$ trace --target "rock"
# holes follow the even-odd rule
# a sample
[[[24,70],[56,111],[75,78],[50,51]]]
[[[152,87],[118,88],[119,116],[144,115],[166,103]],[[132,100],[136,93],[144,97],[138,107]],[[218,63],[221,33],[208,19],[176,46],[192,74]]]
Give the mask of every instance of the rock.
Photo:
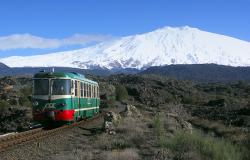
[[[186,132],[192,133],[193,128],[191,123],[188,122],[183,120],[179,120],[179,122],[181,125],[183,130],[188,131]]]
[[[167,130],[171,132],[172,133],[173,133],[178,130],[181,129],[190,133],[192,133],[193,127],[192,129],[192,124],[186,121],[180,116],[178,114],[168,113],[166,115],[167,120],[166,118],[166,126]]]
[[[179,123],[177,119],[177,115],[176,117],[175,114],[171,114],[167,113],[166,116],[167,114],[164,125],[168,132],[173,133],[180,129],[181,129],[181,125]]]
[[[120,122],[121,117],[118,113],[117,115],[116,113],[111,111],[111,112],[106,113],[104,117],[104,124],[103,126],[106,132],[110,134],[116,134],[115,129],[115,125]]]
[[[141,117],[142,116],[140,112],[139,112],[135,106],[128,104],[127,104],[123,113],[122,114],[127,117]]]

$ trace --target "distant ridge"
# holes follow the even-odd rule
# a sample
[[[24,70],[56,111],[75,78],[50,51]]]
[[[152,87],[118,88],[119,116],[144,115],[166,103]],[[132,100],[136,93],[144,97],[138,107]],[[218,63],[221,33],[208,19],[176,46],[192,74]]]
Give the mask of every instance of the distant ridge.
[[[75,72],[87,75],[107,76],[113,74],[137,74],[141,75],[146,74],[148,75],[153,74],[170,77],[172,78],[184,80],[190,80],[200,82],[218,82],[222,83],[227,82],[246,81],[250,82],[250,67],[234,67],[221,65],[211,64],[182,64],[178,65],[170,65],[154,67],[151,67],[143,71],[138,70],[134,69],[114,69],[110,70],[106,69],[91,69],[93,70],[87,69],[72,68],[64,67],[20,67],[0,69],[0,77],[7,76],[22,76],[27,75],[31,76],[36,73],[42,70],[49,72],[54,68],[56,72]]]
[[[149,68],[146,70],[141,72],[140,74],[154,74],[171,77],[184,80],[192,80],[200,82],[229,82],[242,81],[246,81],[250,82],[250,67],[234,67],[221,65],[213,64],[199,64],[185,65],[181,64],[179,65],[169,65],[157,67],[153,67]]]
[[[51,72],[53,68],[55,72],[75,72],[80,73],[86,75],[90,74],[92,75],[103,76],[107,76],[113,74],[121,74],[119,73],[128,74],[132,74],[140,72],[138,71],[140,70],[132,69],[124,69],[120,70],[116,69],[111,70],[99,68],[93,69],[83,69],[77,68],[63,67],[16,67],[10,68],[5,66],[7,65],[2,64],[4,66],[1,68],[0,69],[0,77],[7,76],[22,76],[27,75],[31,76],[38,72],[42,71]],[[1,64],[0,62],[0,68],[1,66]]]

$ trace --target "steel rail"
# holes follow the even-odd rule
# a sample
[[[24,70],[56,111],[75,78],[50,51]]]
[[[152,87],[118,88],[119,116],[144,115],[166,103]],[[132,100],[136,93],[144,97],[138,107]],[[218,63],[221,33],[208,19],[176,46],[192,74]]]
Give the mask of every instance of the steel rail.
[[[31,141],[46,137],[47,136],[58,133],[67,129],[73,128],[73,127],[85,124],[90,122],[100,117],[103,114],[99,114],[89,119],[83,120],[79,122],[74,123],[69,125],[64,125],[60,127],[51,129],[52,130],[46,130],[42,128],[39,128],[27,131],[9,135],[0,138],[0,152],[1,152],[13,146],[21,144],[25,142]]]

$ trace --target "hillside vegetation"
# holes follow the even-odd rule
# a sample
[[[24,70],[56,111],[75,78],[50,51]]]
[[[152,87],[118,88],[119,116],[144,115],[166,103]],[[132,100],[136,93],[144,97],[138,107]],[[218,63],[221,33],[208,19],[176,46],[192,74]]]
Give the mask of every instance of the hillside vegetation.
[[[198,83],[190,81],[179,80],[157,75],[125,75],[122,74],[105,77],[91,76],[89,78],[99,82],[100,86],[101,99],[101,109],[111,111],[119,117],[112,129],[116,134],[111,134],[104,133],[96,135],[95,139],[89,147],[98,148],[106,159],[194,159],[246,159],[249,155],[248,151],[250,148],[250,134],[249,130],[250,126],[250,83],[242,81],[230,83]],[[31,103],[29,99],[31,92],[31,78],[22,78],[6,77],[1,79],[0,87],[1,99],[0,103],[1,133],[7,132],[25,130],[31,121]],[[94,153],[89,149],[89,155],[84,155],[84,159],[93,159]]]

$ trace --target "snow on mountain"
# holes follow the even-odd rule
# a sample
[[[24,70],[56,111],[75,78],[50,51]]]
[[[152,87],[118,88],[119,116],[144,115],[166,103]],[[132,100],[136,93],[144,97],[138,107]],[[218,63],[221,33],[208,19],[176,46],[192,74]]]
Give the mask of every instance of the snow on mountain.
[[[135,68],[140,69],[152,66],[159,66],[169,64],[196,64],[213,63],[234,66],[250,66],[250,42],[248,42],[226,36],[203,31],[186,26],[177,28],[167,27],[163,28],[147,33],[124,37],[109,41],[85,48],[77,50],[42,55],[28,56],[14,56],[0,59],[1,62],[11,67],[25,67],[23,66],[40,67],[59,66],[68,67],[74,67],[87,69],[97,67],[112,69],[113,68]]]

